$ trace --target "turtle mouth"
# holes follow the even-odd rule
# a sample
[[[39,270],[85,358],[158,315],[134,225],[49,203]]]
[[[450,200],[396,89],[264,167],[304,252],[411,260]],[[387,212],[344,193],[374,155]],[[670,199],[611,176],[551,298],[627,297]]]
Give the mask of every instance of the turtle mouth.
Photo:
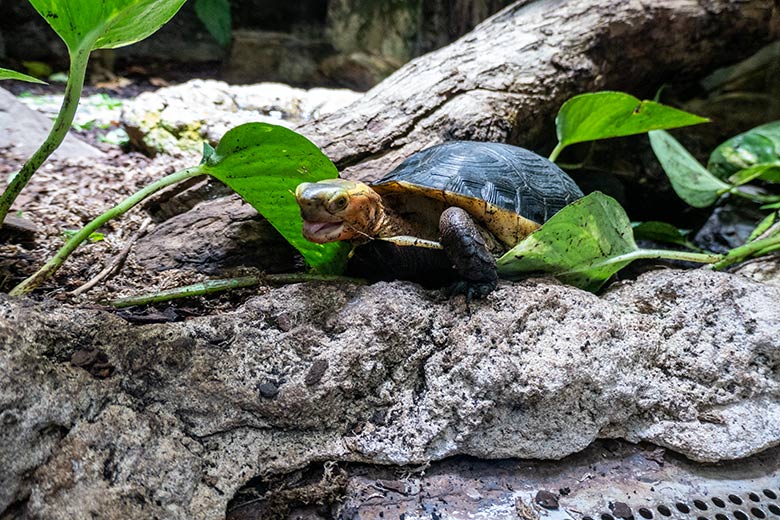
[[[325,243],[339,240],[339,236],[341,235],[344,225],[344,223],[340,221],[336,222],[328,221],[323,222],[304,220],[303,225],[303,235],[308,240],[317,243]]]

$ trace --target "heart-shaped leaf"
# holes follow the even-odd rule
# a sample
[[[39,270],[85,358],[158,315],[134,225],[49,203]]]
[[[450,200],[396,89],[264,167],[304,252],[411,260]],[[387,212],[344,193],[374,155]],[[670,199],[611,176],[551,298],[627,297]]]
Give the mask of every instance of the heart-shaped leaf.
[[[88,52],[96,49],[121,47],[144,39],[155,32],[171,18],[186,0],[29,0],[35,9],[40,13],[63,40],[72,54],[79,50]]]
[[[732,186],[723,182],[713,175],[703,166],[675,139],[665,131],[658,130],[648,133],[653,151],[667,175],[675,192],[687,203],[694,207],[701,208],[713,204],[721,194],[727,192]]]
[[[631,224],[624,210],[616,200],[599,192],[594,192],[570,204],[558,212],[537,230],[500,258],[497,263],[500,277],[516,279],[528,273],[539,272],[550,273],[563,282],[590,291],[595,292],[614,274],[634,260],[645,258],[664,258],[709,263],[719,261],[722,256],[695,252],[646,249],[639,249],[634,240]]]
[[[604,91],[579,95],[572,98],[563,104],[556,118],[556,130],[559,143],[556,149],[558,151],[571,144],[608,138],[638,134],[653,130],[674,128],[704,123],[708,119],[652,101],[642,101],[635,97],[621,92]]]
[[[331,161],[309,140],[297,133],[284,127],[262,123],[248,123],[231,129],[221,140],[215,149],[208,149],[200,168],[226,184],[250,204],[278,230],[286,240],[300,252],[308,264],[319,272],[337,274],[343,271],[350,246],[344,243],[316,244],[308,241],[302,237],[302,218],[294,194],[296,187],[303,182],[313,182],[338,176],[338,171]]]
[[[232,35],[231,25],[231,13],[229,0],[195,0],[195,10],[197,15],[214,39],[223,47],[227,47],[230,43]]]
[[[762,163],[772,163],[780,161],[780,120],[761,125],[729,139],[721,144],[711,153],[707,167],[715,176],[724,179],[734,174],[740,170],[747,169]]]
[[[553,274],[563,282],[591,291],[596,291],[615,273],[634,259],[625,255],[639,251],[634,240],[630,221],[619,203],[612,198],[599,192],[595,192],[563,208],[542,226],[498,260],[499,276],[515,280],[522,275],[534,272],[544,272]]]

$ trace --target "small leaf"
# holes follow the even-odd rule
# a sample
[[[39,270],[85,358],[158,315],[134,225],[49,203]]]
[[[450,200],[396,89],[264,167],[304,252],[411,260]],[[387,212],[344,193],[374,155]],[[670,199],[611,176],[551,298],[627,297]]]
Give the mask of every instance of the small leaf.
[[[652,101],[641,101],[637,98],[626,93],[606,91],[575,96],[567,101],[561,108],[556,118],[556,129],[560,147],[580,142],[644,133],[653,130],[674,128],[704,123],[710,120]]]
[[[751,233],[748,238],[746,242],[751,242],[757,239],[771,227],[774,225],[778,217],[778,213],[775,211],[765,217],[756,227]]]
[[[599,192],[594,192],[564,208],[547,221],[542,227],[527,237],[498,260],[499,276],[515,280],[522,274],[538,271],[552,273],[563,282],[591,291],[596,291],[614,274],[634,259],[624,256],[639,251],[634,241],[630,221],[619,203],[612,198]]]
[[[673,225],[668,223],[656,221],[649,221],[632,224],[633,230],[634,238],[679,245],[691,249],[698,249],[690,243],[687,237],[688,231],[679,229]]]
[[[79,51],[90,51],[103,48],[115,48],[131,44],[144,39],[155,32],[171,18],[183,4],[185,0],[104,0],[96,1],[74,0],[29,0],[33,6],[46,20],[65,43],[71,53]]]
[[[717,177],[724,179],[734,174],[740,170],[747,169],[762,163],[773,163],[780,160],[780,121],[777,121],[761,125],[741,134],[735,136],[722,143],[711,153],[707,167]]]
[[[296,187],[302,182],[313,182],[338,176],[338,171],[331,161],[312,143],[304,137],[284,127],[262,123],[248,123],[231,129],[222,139],[212,154],[208,155],[208,150],[204,151],[205,162],[201,166],[202,170],[225,183],[258,211],[281,233],[283,237],[301,253],[308,264],[322,273],[337,274],[343,271],[350,246],[344,243],[316,244],[305,240],[302,235],[303,222],[294,194]]]
[[[45,82],[39,79],[32,76],[8,69],[0,68],[0,80],[7,80],[7,79],[23,81],[40,84],[46,84]]]
[[[760,163],[738,171],[729,177],[727,181],[736,186],[740,186],[754,180],[759,179],[768,182],[776,183],[780,182],[780,161],[773,161],[775,162]]]
[[[231,22],[231,13],[229,0],[195,0],[195,10],[198,17],[212,36],[221,46],[226,47],[230,44],[232,35]]]
[[[200,164],[204,164],[208,162],[216,152],[215,148],[205,141],[203,143],[203,149],[202,158]]]
[[[676,194],[690,205],[699,208],[708,206],[714,203],[721,194],[729,190],[731,186],[718,179],[707,170],[675,139],[668,132],[657,130],[648,133],[653,151],[667,175]]]
[[[100,232],[94,232],[89,234],[88,240],[93,243],[101,241],[105,239],[105,235]],[[76,230],[63,230],[62,235],[68,239],[69,239],[76,235],[80,231]]]

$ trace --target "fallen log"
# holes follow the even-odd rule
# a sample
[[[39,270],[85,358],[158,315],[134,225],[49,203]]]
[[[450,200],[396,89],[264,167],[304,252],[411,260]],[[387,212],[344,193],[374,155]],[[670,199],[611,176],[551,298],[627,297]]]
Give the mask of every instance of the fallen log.
[[[538,150],[553,145],[553,117],[564,100],[579,93],[598,90],[621,90],[650,98],[663,83],[699,77],[711,70],[746,57],[778,36],[779,20],[775,2],[767,0],[730,1],[726,0],[542,0],[517,2],[480,24],[471,32],[450,45],[411,61],[346,109],[300,127],[299,131],[314,139],[348,178],[374,179],[416,151],[445,140],[462,139],[507,142]]]
[[[780,20],[773,1],[687,0],[542,0],[517,2],[483,22],[470,33],[450,45],[413,60],[347,108],[296,128],[323,148],[347,178],[376,179],[413,153],[444,140],[463,139],[508,142],[541,151],[554,145],[554,115],[565,100],[578,93],[609,89],[626,91],[649,98],[666,82],[698,78],[718,67],[743,59],[779,35]],[[172,218],[165,227],[151,233],[141,248],[151,251],[165,248],[173,235],[186,244],[202,243],[200,227],[190,227],[191,217]],[[201,271],[215,273],[223,264],[204,266],[198,252],[178,250],[178,265],[191,265]],[[209,203],[224,222],[211,223],[210,229],[232,227],[234,211],[228,211],[231,199]],[[236,258],[235,254],[216,251],[213,258]],[[281,240],[269,226],[261,226],[273,235],[262,240]],[[148,267],[160,269],[159,263],[152,260]]]

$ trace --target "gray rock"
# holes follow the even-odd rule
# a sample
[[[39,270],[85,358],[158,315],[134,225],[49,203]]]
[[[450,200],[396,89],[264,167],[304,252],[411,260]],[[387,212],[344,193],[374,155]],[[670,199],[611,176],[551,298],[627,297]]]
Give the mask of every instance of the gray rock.
[[[646,273],[636,281],[616,285],[600,297],[545,279],[502,285],[486,299],[469,304],[408,283],[381,283],[365,287],[306,284],[263,290],[233,313],[168,324],[133,325],[109,313],[19,299],[3,299],[0,309],[0,512],[13,503],[34,518],[129,518],[221,518],[232,495],[253,476],[290,472],[313,461],[338,460],[396,464],[424,463],[462,453],[485,458],[512,457],[558,459],[583,449],[599,437],[655,442],[701,462],[744,457],[780,443],[780,309],[780,289],[724,273],[668,270]],[[271,383],[279,392],[271,399],[261,396],[257,386]]]
[[[302,38],[294,34],[270,31],[252,30],[233,30],[230,55],[225,70],[225,78],[229,83],[245,84],[263,81],[280,81],[295,84],[322,84],[323,78],[319,70],[319,63],[333,52],[332,46],[325,39]]]
[[[304,90],[277,83],[239,86],[231,86],[224,82],[212,80],[193,80],[186,83],[141,94],[133,100],[124,103],[121,118],[121,122],[134,144],[150,154],[163,153],[176,154],[183,150],[201,152],[203,139],[215,144],[231,128],[247,122],[265,122],[289,127],[317,116],[337,111],[357,99],[361,94],[343,89],[318,89]]]
[[[34,153],[47,137],[53,124],[51,119],[28,108],[7,90],[0,88],[0,148],[10,148],[12,152],[28,157]],[[52,157],[59,158],[98,157],[104,155],[100,150],[82,141],[73,134],[68,134],[58,149],[53,153]]]

